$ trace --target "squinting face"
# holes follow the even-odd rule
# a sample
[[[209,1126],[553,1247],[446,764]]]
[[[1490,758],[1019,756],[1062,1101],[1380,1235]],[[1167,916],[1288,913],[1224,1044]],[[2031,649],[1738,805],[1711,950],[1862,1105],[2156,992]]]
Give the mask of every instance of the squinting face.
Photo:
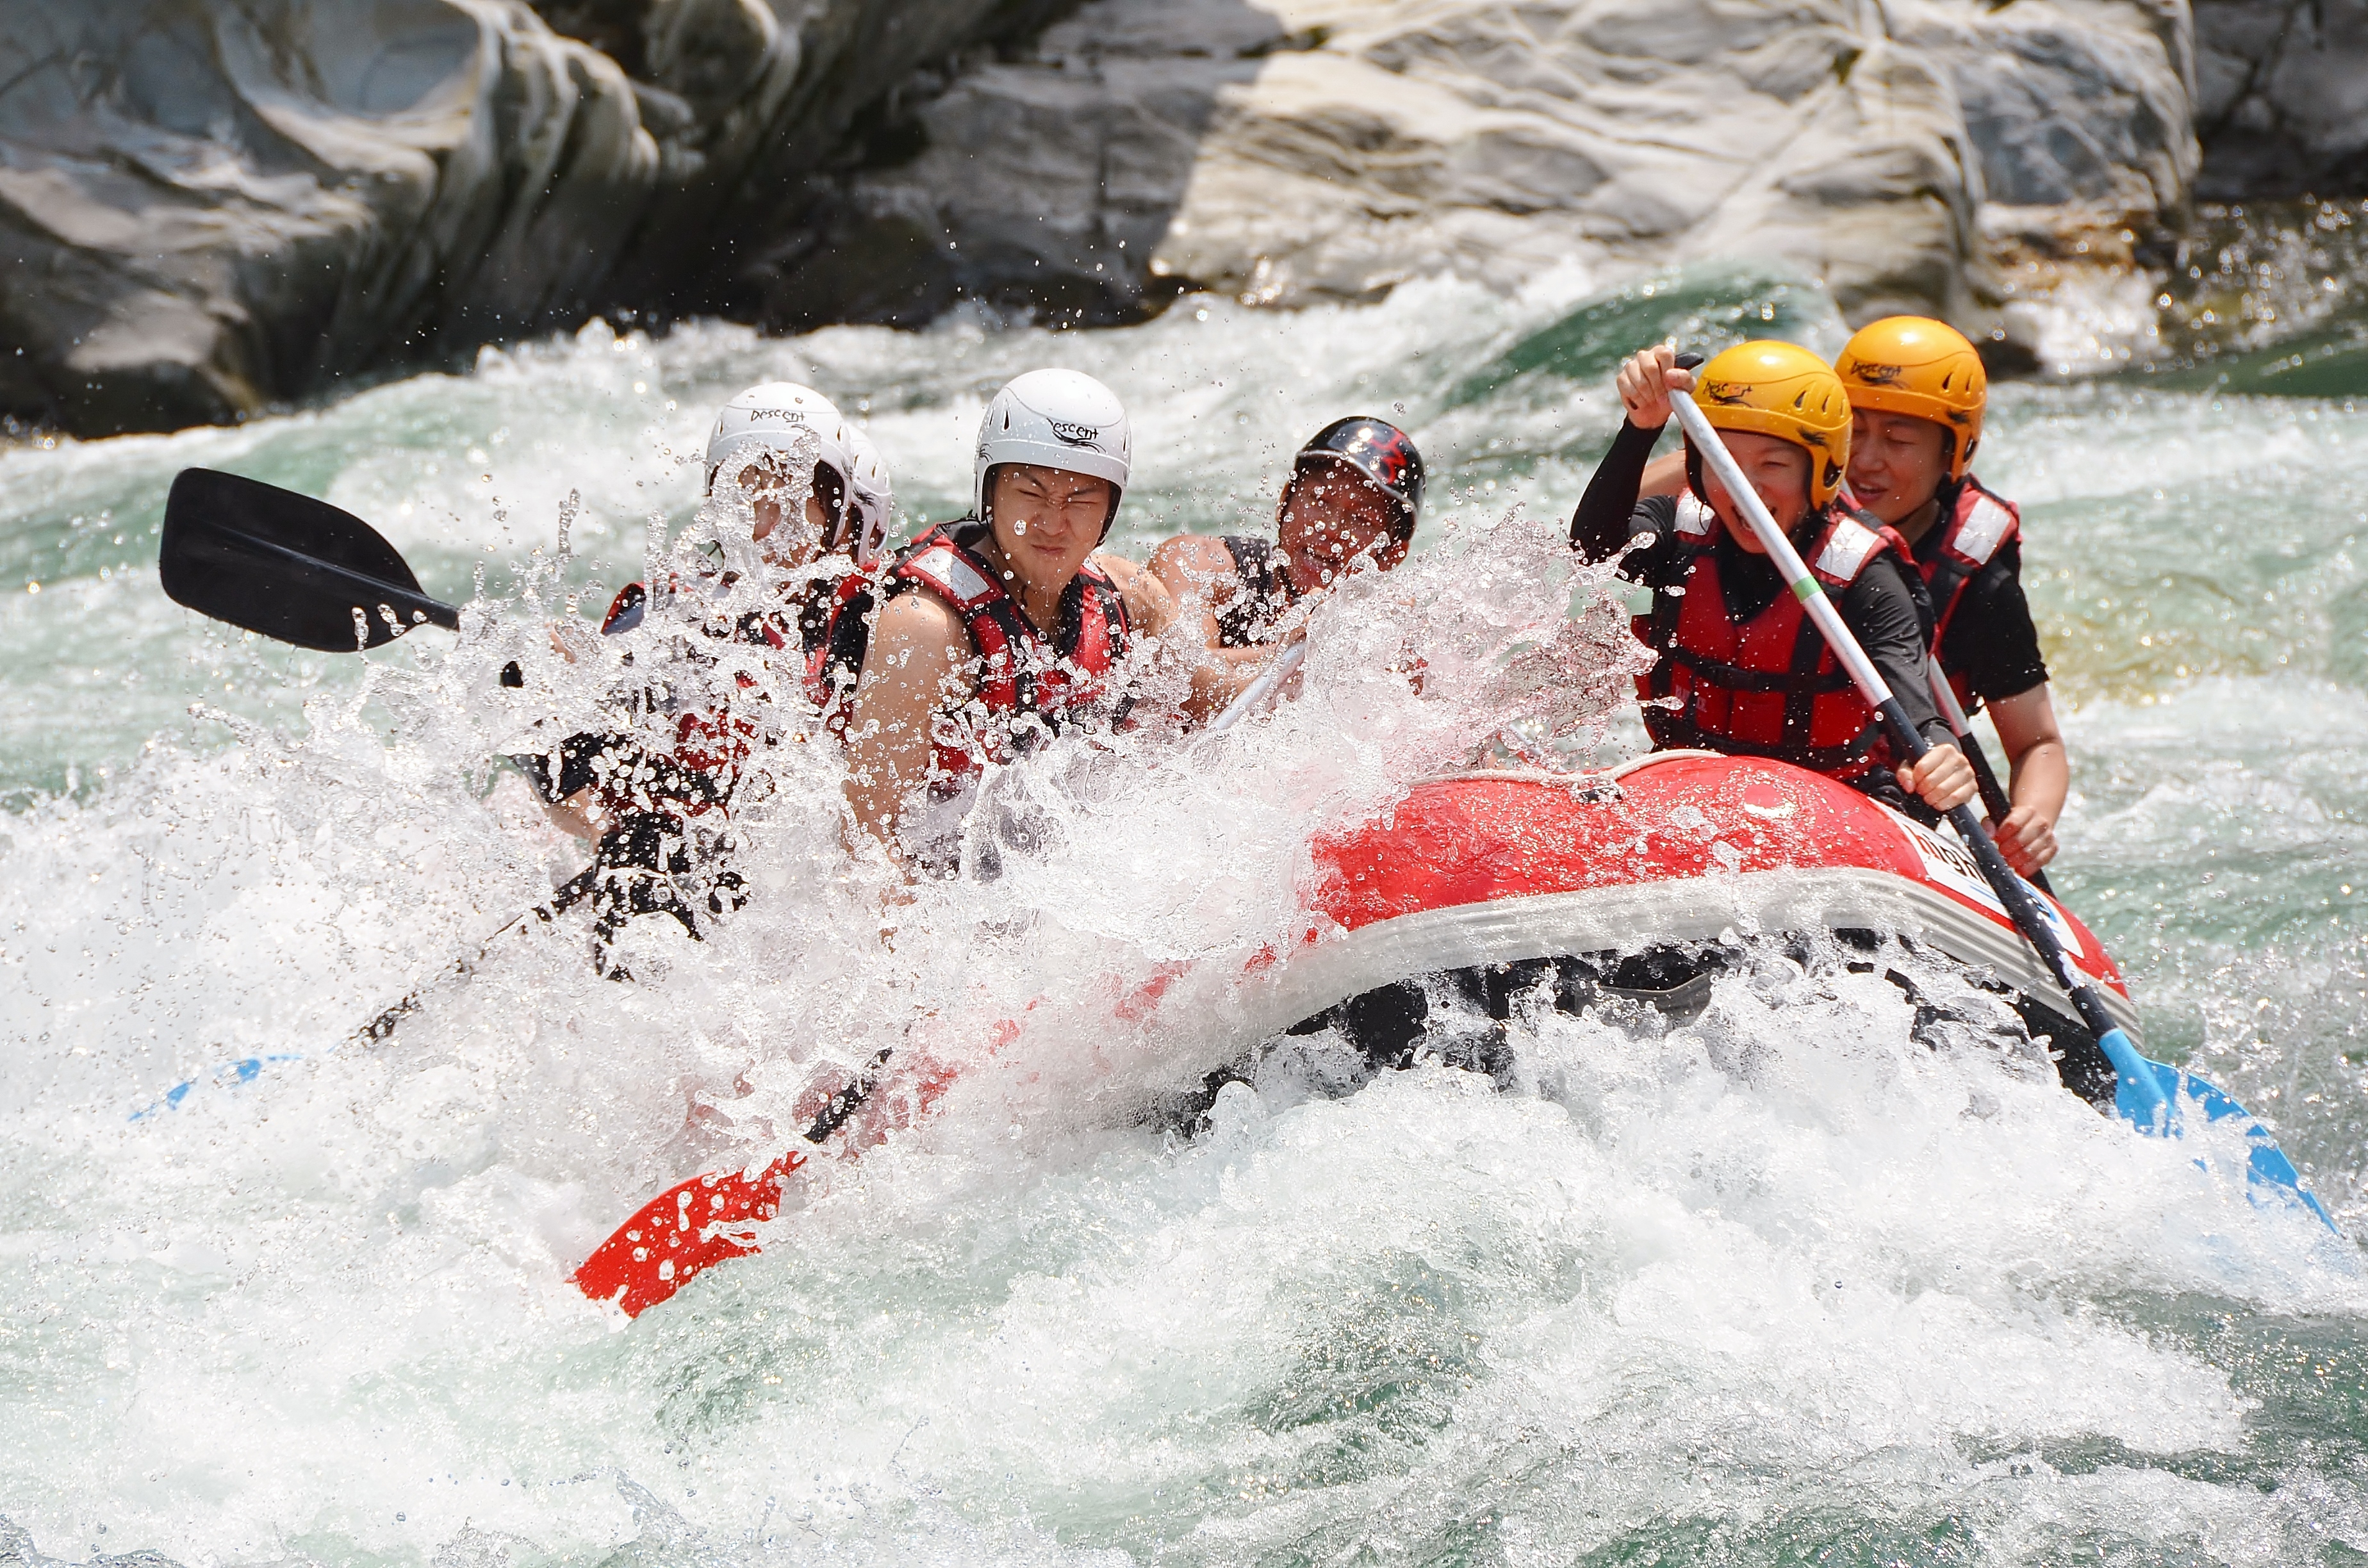
[[[1948,475],[1951,434],[1936,422],[1897,414],[1853,411],[1848,481],[1860,505],[1887,525],[1898,526],[1933,500]]]
[[[1006,464],[996,469],[990,492],[993,535],[1008,563],[1027,586],[1047,591],[1066,586],[1100,542],[1112,504],[1112,487],[1102,479],[1030,464]]]
[[[1750,432],[1722,431],[1723,441],[1779,527],[1789,534],[1809,512],[1810,453],[1803,447],[1779,438]],[[1764,553],[1763,548],[1715,473],[1705,465],[1703,500],[1721,519],[1737,544],[1751,553]]]
[[[1292,582],[1303,591],[1322,587],[1347,573],[1360,557],[1370,556],[1380,570],[1387,571],[1402,562],[1407,546],[1395,536],[1395,503],[1343,465],[1326,462],[1298,473],[1290,486],[1278,522],[1279,545],[1288,561]]]

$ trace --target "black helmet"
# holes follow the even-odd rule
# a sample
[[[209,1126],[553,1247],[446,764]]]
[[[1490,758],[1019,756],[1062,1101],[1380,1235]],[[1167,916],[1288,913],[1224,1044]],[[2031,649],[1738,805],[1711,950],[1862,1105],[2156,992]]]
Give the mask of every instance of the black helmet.
[[[1346,463],[1393,500],[1398,511],[1395,536],[1402,541],[1411,537],[1419,513],[1425,484],[1424,463],[1413,441],[1404,431],[1386,422],[1368,416],[1352,416],[1331,423],[1311,438],[1296,456],[1293,483],[1315,463],[1327,459]]]

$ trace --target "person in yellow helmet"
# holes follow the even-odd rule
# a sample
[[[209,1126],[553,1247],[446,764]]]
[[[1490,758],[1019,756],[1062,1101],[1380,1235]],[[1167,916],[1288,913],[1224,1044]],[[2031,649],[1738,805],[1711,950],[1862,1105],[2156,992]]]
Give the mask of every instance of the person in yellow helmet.
[[[1848,483],[1856,504],[1905,538],[1926,584],[1935,627],[1934,654],[1969,714],[1987,706],[2010,767],[2002,799],[1989,800],[1998,847],[2018,873],[2033,876],[2057,854],[2055,829],[2068,793],[2068,759],[2051,700],[2047,668],[2021,582],[2020,516],[2015,506],[1985,488],[1971,471],[1984,426],[1987,378],[1972,343],[1938,320],[1902,316],[1874,322],[1852,336],[1835,365],[1852,408]]]
[[[1638,684],[1647,728],[1656,744],[1772,757],[1837,778],[1900,807],[1942,813],[1975,795],[1975,775],[1930,696],[1927,631],[1913,566],[1899,536],[1837,504],[1850,458],[1850,410],[1840,381],[1816,355],[1791,344],[1761,340],[1725,350],[1694,374],[1678,366],[1673,347],[1649,347],[1624,361],[1616,380],[1626,419],[1572,518],[1571,544],[1590,562],[1620,558],[1622,575],[1654,591],[1634,631],[1659,657]],[[1779,526],[1784,528],[1931,749],[1915,767],[1895,767],[1880,720],[1850,682],[1721,484],[1689,448],[1687,494],[1639,498],[1639,482],[1670,414],[1671,391],[1695,392],[1703,411]]]

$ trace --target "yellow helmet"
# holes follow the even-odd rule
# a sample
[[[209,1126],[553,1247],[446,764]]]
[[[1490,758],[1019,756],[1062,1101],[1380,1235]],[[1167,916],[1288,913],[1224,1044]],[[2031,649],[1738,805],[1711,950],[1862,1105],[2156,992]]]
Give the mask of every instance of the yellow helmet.
[[[1728,348],[1712,358],[1697,374],[1697,401],[1713,428],[1760,433],[1804,447],[1812,455],[1811,506],[1820,508],[1832,500],[1843,482],[1849,460],[1850,404],[1842,384],[1829,367],[1813,352],[1788,343],[1762,339]]]
[[[1852,337],[1835,364],[1852,405],[1859,410],[1909,415],[1938,424],[1951,435],[1950,478],[1962,478],[1971,463],[1981,435],[1987,392],[1987,375],[1974,346],[1958,331],[1937,320],[1896,315],[1869,324]]]

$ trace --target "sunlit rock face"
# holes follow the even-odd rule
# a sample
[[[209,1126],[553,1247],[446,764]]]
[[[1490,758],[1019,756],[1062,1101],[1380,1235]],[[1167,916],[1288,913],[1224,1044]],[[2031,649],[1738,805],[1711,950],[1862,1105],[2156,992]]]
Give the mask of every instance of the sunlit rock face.
[[[0,93],[0,410],[91,434],[233,420],[377,368],[433,358],[616,308],[701,309],[731,270],[735,237],[777,218],[782,189],[831,156],[851,118],[920,64],[963,45],[986,24],[1032,20],[1007,0],[928,0],[883,7],[843,0],[771,8],[759,0],[556,0],[547,18],[518,0],[0,0],[0,41],[10,70]]]
[[[0,411],[89,434],[239,419],[359,375],[611,312],[723,314],[784,330],[844,320],[919,324],[968,300],[1081,325],[1141,318],[1188,289],[1281,307],[1376,297],[1406,279],[1449,273],[1508,289],[1571,260],[1605,271],[1739,256],[1793,267],[1823,283],[1851,319],[1915,308],[1987,331],[2010,292],[1988,234],[2140,232],[2196,192],[2200,113],[2220,185],[2305,186],[2360,163],[2368,0],[2208,0],[2201,53],[2186,0],[540,0],[0,1],[0,34],[22,66],[0,92]]]
[[[1980,203],[2082,204],[2119,215],[2147,216],[2183,199],[2198,162],[2187,113],[2193,44],[2184,4],[1857,4],[1838,0],[1580,0],[1526,6],[1316,0],[1097,0],[1043,34],[1028,56],[973,69],[911,111],[902,160],[848,180],[831,245],[792,247],[772,296],[777,314],[807,321],[847,307],[891,320],[924,316],[958,292],[998,296],[1087,320],[1121,316],[1181,286],[1212,287],[1276,305],[1374,295],[1406,278],[1446,271],[1510,284],[1566,258],[1632,262],[1743,255],[1782,257],[1823,278],[1853,316],[1906,305],[1967,314]]]
[[[2368,191],[2368,0],[2200,0],[2195,8],[2199,42],[2196,119],[2207,148],[2199,195],[2228,202],[2310,194],[2331,198]]]
[[[0,309],[13,354],[0,359],[0,400],[87,434],[232,419],[348,369],[549,319],[598,286],[653,188],[660,159],[624,74],[602,53],[552,35],[529,10],[487,0],[333,0],[242,6],[114,0],[69,6],[6,0],[0,12],[16,76],[0,100]]]

